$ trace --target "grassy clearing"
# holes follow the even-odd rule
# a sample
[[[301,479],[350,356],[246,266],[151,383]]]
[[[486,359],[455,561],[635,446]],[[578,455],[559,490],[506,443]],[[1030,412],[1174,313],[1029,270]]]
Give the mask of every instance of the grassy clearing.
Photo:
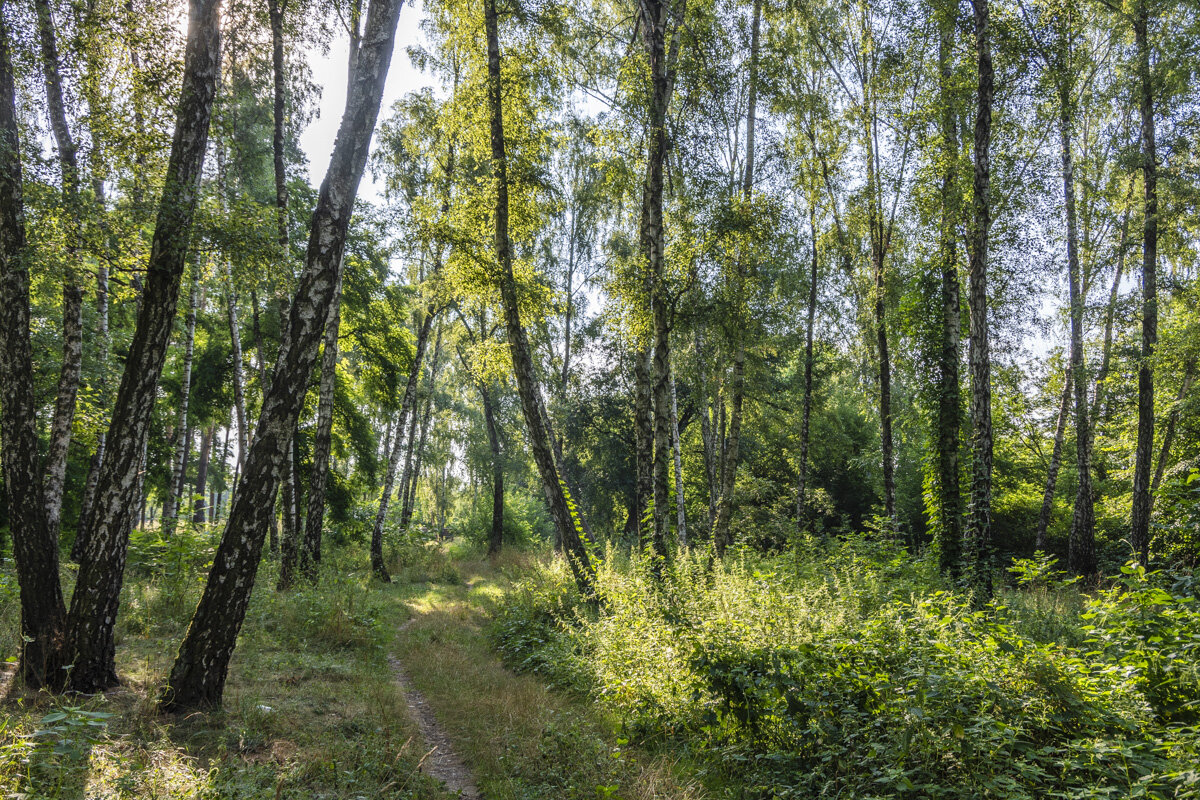
[[[55,798],[266,798],[445,798],[445,793],[415,770],[422,752],[387,661],[398,625],[407,617],[402,588],[371,585],[357,566],[366,562],[362,553],[335,554],[319,589],[277,595],[273,564],[264,563],[231,669],[222,713],[175,718],[156,715],[153,704],[202,587],[204,555],[212,543],[202,531],[171,551],[158,552],[144,539],[136,541],[118,628],[118,668],[125,685],[104,697],[75,699],[26,694],[5,703],[0,720],[0,797]],[[8,643],[14,637],[15,596],[4,596],[0,619]]]
[[[648,563],[609,552],[598,578],[600,608],[582,602],[564,565],[551,562],[508,594],[497,625],[499,644],[512,665],[590,696],[618,716],[634,737],[688,754],[713,793],[735,798],[983,798],[1200,797],[1200,612],[1192,579],[1169,580],[1129,569],[1117,586],[1086,596],[1054,576],[1045,562],[1021,565],[1025,588],[1004,591],[996,605],[973,613],[967,598],[942,583],[934,564],[882,543],[853,538],[842,543],[811,543],[803,557],[764,558],[743,554],[712,565],[705,553],[680,554],[659,581]]]
[[[425,695],[466,762],[474,769],[477,783],[488,800],[596,798],[697,800],[707,796],[696,780],[689,780],[670,757],[633,747],[619,729],[615,717],[576,694],[555,693],[532,675],[515,675],[501,664],[488,637],[491,613],[502,604],[514,580],[529,573],[536,562],[528,555],[507,553],[495,565],[479,559],[464,559],[455,564],[462,582],[415,586],[409,601],[415,617],[398,642],[396,652],[416,687]]]

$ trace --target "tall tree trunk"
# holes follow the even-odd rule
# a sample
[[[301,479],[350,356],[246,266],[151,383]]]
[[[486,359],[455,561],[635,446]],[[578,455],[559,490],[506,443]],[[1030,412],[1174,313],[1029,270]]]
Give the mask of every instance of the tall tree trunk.
[[[309,583],[315,585],[319,576],[326,495],[330,460],[340,321],[341,277],[335,292],[326,328],[323,348],[316,431],[314,436],[313,455],[305,530],[299,561],[300,572]]]
[[[489,443],[492,454],[493,486],[493,501],[491,526],[488,541],[488,555],[493,556],[500,554],[503,542],[504,486],[504,463],[492,397],[485,383],[482,378],[476,382],[482,402]]]
[[[1105,324],[1100,366],[1097,371],[1089,420],[1091,424],[1089,435],[1089,449],[1093,445],[1097,428],[1100,423],[1104,398],[1107,393],[1107,380],[1110,368],[1115,313],[1124,271],[1128,239],[1129,209],[1123,214],[1120,239],[1118,244],[1117,261],[1105,314]],[[1103,479],[1104,474],[1098,463],[1093,463],[1097,470],[1097,476]],[[1130,193],[1133,188],[1131,181]]]
[[[229,517],[201,599],[175,662],[159,706],[168,711],[216,707],[220,704],[229,663],[252,591],[266,530],[283,467],[339,279],[348,225],[368,153],[391,57],[402,0],[373,0],[369,7],[366,28],[340,129],[312,218],[305,265],[290,312],[289,321]]]
[[[1070,569],[1081,575],[1092,576],[1097,570],[1094,537],[1095,523],[1089,446],[1091,429],[1088,420],[1087,378],[1083,358],[1083,319],[1085,299],[1081,285],[1081,273],[1078,252],[1078,233],[1071,138],[1071,87],[1065,85],[1059,91],[1061,154],[1063,173],[1064,199],[1067,222],[1067,246],[1071,328],[1071,372],[1074,388],[1078,485],[1069,542],[1068,563]]]
[[[734,350],[728,447],[723,466],[720,499],[714,533],[717,554],[722,557],[730,539],[729,532],[736,475],[740,459],[740,438],[744,399],[745,353],[745,324],[738,324],[734,336],[736,341]],[[746,160],[742,186],[743,201],[749,204],[752,198],[755,162],[755,138],[758,79],[759,35],[761,12],[761,0],[755,0],[753,14],[749,71],[749,89],[746,143]],[[742,315],[746,289],[746,268],[743,255],[738,255],[736,301],[738,305],[738,316]]]
[[[943,169],[941,187],[941,209],[939,253],[941,272],[941,344],[937,406],[937,506],[939,519],[938,542],[941,571],[955,579],[959,575],[961,563],[962,516],[960,485],[959,446],[961,418],[960,375],[961,303],[959,273],[955,244],[960,217],[956,171],[959,146],[951,69],[957,9],[938,7],[939,45],[938,57]]]
[[[1133,24],[1135,36],[1141,132],[1141,147],[1144,199],[1142,286],[1143,290],[1141,353],[1138,374],[1138,421],[1131,522],[1131,544],[1142,565],[1148,567],[1149,547],[1149,522],[1152,504],[1150,491],[1152,451],[1154,443],[1154,404],[1153,361],[1157,340],[1157,295],[1156,272],[1158,228],[1158,207],[1153,82],[1148,34],[1149,20],[1149,0],[1138,0],[1135,7]]]
[[[501,61],[495,0],[485,0],[484,11],[488,59],[487,103],[489,112],[492,155],[492,176],[495,183],[496,197],[494,224],[496,255],[499,268],[500,292],[505,315],[507,337],[534,460],[539,472],[550,511],[577,585],[586,594],[592,594],[593,568],[591,557],[577,527],[578,508],[572,508],[558,472],[551,445],[551,436],[546,427],[546,414],[525,329],[521,321],[508,227],[509,206],[507,164],[503,122]]]
[[[992,473],[992,443],[989,331],[987,298],[988,237],[991,219],[990,196],[990,151],[993,74],[990,45],[989,0],[972,0],[978,81],[976,114],[974,134],[973,222],[969,263],[969,285],[968,300],[970,320],[969,358],[971,378],[972,460],[971,500],[965,535],[974,602],[978,607],[986,604],[992,597],[991,481]]]
[[[116,684],[113,634],[123,577],[129,532],[142,481],[137,468],[146,444],[159,380],[167,351],[191,234],[220,63],[220,0],[192,0],[182,85],[176,127],[147,269],[148,279],[108,433],[106,453],[98,481],[96,508],[70,607],[65,653],[72,666],[68,686],[75,691],[95,692]]]
[[[206,491],[210,456],[214,431],[214,427],[210,425],[207,430],[202,430],[200,448],[193,497],[193,505],[192,518],[194,523],[202,525],[206,522]]]
[[[406,476],[403,482],[405,491],[401,517],[401,529],[407,529],[414,511],[415,493],[422,465],[424,450],[432,418],[434,395],[441,359],[443,326],[439,322],[430,368],[424,408],[421,418],[410,474]],[[416,421],[416,415],[414,410],[413,420]]]
[[[1047,544],[1047,533],[1060,466],[1066,426],[1074,386],[1072,376],[1072,366],[1067,366],[1057,419],[1052,453],[1048,467],[1047,476],[1035,539],[1035,547],[1037,551],[1045,551]]]
[[[804,390],[803,400],[797,487],[797,526],[801,533],[808,531],[811,523],[808,505],[808,467],[810,438],[809,440],[812,403],[813,349],[819,260],[818,237],[815,208],[810,202],[809,213],[812,251],[811,255],[805,341]]]
[[[712,401],[709,385],[709,377],[704,352],[702,329],[698,326],[695,335],[695,347],[700,386],[701,404],[700,418],[708,505],[707,528],[710,538],[714,530],[719,492],[719,471],[718,444],[712,418]]]
[[[35,0],[35,7],[41,50],[48,114],[60,161],[63,202],[68,222],[66,250],[66,268],[62,290],[63,312],[63,335],[62,358],[48,448],[43,468],[43,479],[48,529],[52,538],[57,541],[61,525],[61,512],[68,454],[82,367],[83,294],[76,268],[80,255],[82,216],[76,146],[71,134],[66,114],[55,29],[49,0]]]
[[[650,76],[651,97],[647,123],[647,151],[640,230],[640,246],[653,328],[651,388],[653,396],[651,486],[653,510],[651,534],[654,549],[661,556],[667,556],[667,516],[669,504],[670,406],[670,344],[669,301],[665,279],[665,237],[663,211],[663,186],[667,141],[666,120],[672,85],[668,70],[666,46],[668,20],[670,9],[668,0],[640,0],[642,29]],[[641,397],[643,414],[646,399]]]
[[[224,492],[226,488],[232,487],[233,484],[228,481],[227,477],[222,478],[222,488],[216,490],[212,507],[211,522],[216,522],[224,512]],[[231,433],[228,423],[224,429],[223,441],[219,464],[222,472],[226,473],[229,461],[229,452]]]
[[[675,380],[673,372],[670,378],[670,411],[671,449],[673,454],[677,520],[677,539],[680,547],[687,547],[688,543],[685,499],[677,397]]]
[[[653,536],[647,536],[647,524],[652,526],[653,480],[653,445],[654,421],[652,373],[652,347],[648,338],[634,354],[634,397],[636,477],[635,490],[635,505],[639,548],[643,547]],[[564,545],[556,532],[555,549],[560,551]],[[646,280],[645,295],[650,298],[650,281]]]
[[[242,463],[248,448],[249,436],[245,394],[245,384],[240,329],[237,311],[237,295],[234,285],[230,261],[223,260],[226,285],[226,316],[230,334],[233,368],[234,405],[238,435],[238,462]]]
[[[269,384],[269,378],[267,374],[265,349],[260,322],[260,310],[256,290],[251,287],[252,329],[257,357],[257,368],[261,390],[265,397]],[[268,520],[268,542],[269,552],[274,555],[279,552],[279,522],[277,514],[271,513]],[[244,466],[244,455],[239,457],[238,466]],[[271,503],[273,509],[277,499],[272,498]]]
[[[0,0],[0,452],[17,576],[20,589],[22,642],[18,675],[28,687],[60,686],[64,677],[60,648],[65,612],[58,570],[59,550],[47,524],[39,462],[30,331],[30,291],[18,120],[16,111],[14,78],[9,49],[9,13],[4,0]]]
[[[382,545],[384,524],[390,502],[401,452],[405,443],[404,428],[414,407],[421,368],[436,310],[432,305],[428,305],[424,311],[421,325],[418,331],[415,353],[402,400],[400,414],[396,422],[381,495],[372,531],[370,551],[372,573],[381,582],[390,582],[390,577],[384,563]]]
[[[194,355],[194,337],[196,324],[198,297],[202,259],[195,258],[192,267],[192,277],[185,331],[184,356],[181,378],[181,397],[177,420],[176,434],[177,438],[171,461],[171,479],[163,504],[161,530],[164,538],[169,538],[174,534],[179,506],[181,491],[186,471],[187,452],[190,439],[188,432],[188,412],[190,396],[191,374]]]

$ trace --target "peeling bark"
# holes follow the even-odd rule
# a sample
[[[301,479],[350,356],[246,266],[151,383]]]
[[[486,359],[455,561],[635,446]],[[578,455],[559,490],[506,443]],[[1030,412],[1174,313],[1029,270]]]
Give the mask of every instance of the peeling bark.
[[[58,571],[58,547],[48,528],[38,461],[38,453],[30,329],[30,291],[18,119],[16,113],[14,80],[9,51],[8,11],[0,0],[0,452],[17,576],[20,589],[22,646],[17,676],[30,688],[59,687],[64,677],[60,649],[65,612]]]
[[[392,53],[402,0],[372,0],[368,10],[366,27],[337,139],[313,215],[305,264],[290,311],[288,324],[230,514],[205,589],[174,664],[159,706],[168,712],[219,707],[230,660],[249,603],[272,506],[292,438],[338,282],[349,221],[368,153]]]

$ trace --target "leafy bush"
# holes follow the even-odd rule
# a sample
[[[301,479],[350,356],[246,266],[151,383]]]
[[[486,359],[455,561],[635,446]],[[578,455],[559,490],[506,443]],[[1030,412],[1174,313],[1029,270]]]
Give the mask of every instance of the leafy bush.
[[[773,798],[1179,797],[1200,795],[1200,778],[1192,768],[1197,749],[1195,722],[1200,619],[1186,587],[1165,588],[1132,567],[1122,585],[1089,600],[1055,574],[1051,559],[1018,563],[1016,571],[1026,585],[983,611],[972,611],[967,597],[943,587],[933,565],[881,539],[855,538],[767,560],[743,552],[711,564],[707,553],[678,553],[659,579],[644,559],[608,554],[598,573],[599,609],[583,604],[561,562],[553,563],[519,584],[494,623],[497,644],[510,663],[591,695],[615,709],[634,734],[702,751],[733,796]]]

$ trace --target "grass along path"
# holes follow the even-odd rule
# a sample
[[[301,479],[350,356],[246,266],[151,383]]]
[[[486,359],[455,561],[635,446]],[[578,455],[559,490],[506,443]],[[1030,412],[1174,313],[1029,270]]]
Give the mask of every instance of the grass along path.
[[[551,690],[535,677],[515,674],[504,666],[488,640],[486,629],[489,616],[515,579],[531,563],[528,555],[507,554],[495,563],[474,557],[454,560],[449,581],[410,585],[406,599],[413,616],[396,637],[394,654],[400,669],[425,702],[415,715],[419,719],[427,709],[474,775],[480,795],[488,800],[650,800],[654,798],[700,800],[706,796],[698,782],[681,780],[682,772],[669,759],[630,747],[617,728],[615,720],[583,698]],[[431,767],[424,772],[437,776]]]

